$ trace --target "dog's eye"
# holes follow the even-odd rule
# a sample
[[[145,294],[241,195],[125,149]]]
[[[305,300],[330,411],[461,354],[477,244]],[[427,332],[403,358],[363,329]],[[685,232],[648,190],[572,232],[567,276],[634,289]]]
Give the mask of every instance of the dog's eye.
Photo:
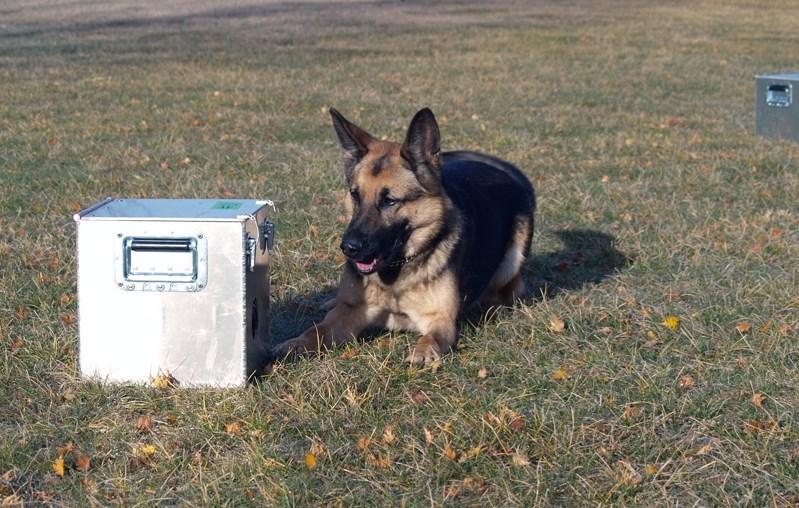
[[[350,194],[352,198],[355,203],[359,203],[360,201],[360,196],[357,190],[358,189],[350,189]]]
[[[382,198],[382,206],[387,208],[395,206],[400,203],[400,200],[398,199],[391,198],[387,196],[386,196]]]

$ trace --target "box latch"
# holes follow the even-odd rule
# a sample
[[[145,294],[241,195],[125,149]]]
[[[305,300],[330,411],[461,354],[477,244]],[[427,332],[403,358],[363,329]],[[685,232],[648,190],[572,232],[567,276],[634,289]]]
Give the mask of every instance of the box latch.
[[[273,250],[274,236],[274,224],[266,220],[258,226],[259,232],[260,242],[254,238],[248,235],[246,239],[246,254],[248,267],[251,272],[255,270],[256,250],[257,246],[260,244],[261,253],[264,253],[267,248],[270,252]]]
[[[262,253],[267,249],[271,252],[274,246],[274,241],[275,225],[271,222],[266,220],[259,225],[260,241],[260,246]]]

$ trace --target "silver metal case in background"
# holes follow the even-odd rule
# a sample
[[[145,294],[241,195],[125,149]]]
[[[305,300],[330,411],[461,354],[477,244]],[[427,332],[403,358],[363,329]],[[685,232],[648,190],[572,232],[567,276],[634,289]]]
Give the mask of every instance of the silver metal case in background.
[[[241,386],[264,364],[268,350],[269,254],[275,230],[267,215],[274,205],[269,201],[250,200],[118,199],[110,198],[77,214],[78,306],[81,372],[84,377],[116,382],[146,382],[160,375],[170,376],[182,386]]]
[[[756,134],[765,137],[799,141],[799,90],[799,73],[756,75]]]

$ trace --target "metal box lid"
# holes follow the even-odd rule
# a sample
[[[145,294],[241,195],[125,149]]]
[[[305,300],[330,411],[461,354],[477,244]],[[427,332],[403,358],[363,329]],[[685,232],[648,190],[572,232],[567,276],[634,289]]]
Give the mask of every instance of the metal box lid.
[[[769,79],[776,79],[795,80],[799,80],[799,72],[795,73],[787,72],[789,73],[760,74],[756,74],[756,79],[760,78]]]
[[[74,215],[75,221],[90,220],[143,220],[184,221],[188,220],[197,221],[234,221],[253,216],[266,205],[274,208],[274,204],[268,200],[236,199],[119,199],[109,198]]]

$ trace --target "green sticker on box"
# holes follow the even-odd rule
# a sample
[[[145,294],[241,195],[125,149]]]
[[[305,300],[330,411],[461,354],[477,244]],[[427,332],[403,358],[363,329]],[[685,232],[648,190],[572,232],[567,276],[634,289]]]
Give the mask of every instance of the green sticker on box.
[[[224,201],[217,201],[212,207],[212,209],[227,210],[237,210],[242,206],[242,202]]]

